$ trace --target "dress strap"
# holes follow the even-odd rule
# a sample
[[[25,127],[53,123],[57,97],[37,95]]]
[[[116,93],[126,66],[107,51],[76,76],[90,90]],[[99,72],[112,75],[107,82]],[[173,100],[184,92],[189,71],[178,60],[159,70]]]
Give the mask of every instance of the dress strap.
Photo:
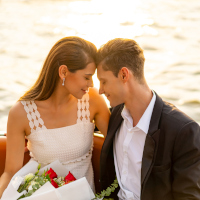
[[[87,93],[81,98],[83,99],[78,99],[78,106],[77,117],[78,115],[77,119],[77,123],[86,122],[90,122],[90,118],[89,103],[89,94]]]
[[[37,109],[37,106],[34,101],[21,101],[21,102],[24,106],[24,108],[27,114],[27,117],[29,121],[29,125],[31,129],[31,133],[35,131],[40,131],[38,130],[46,129],[46,128],[43,121],[40,117],[40,114]]]

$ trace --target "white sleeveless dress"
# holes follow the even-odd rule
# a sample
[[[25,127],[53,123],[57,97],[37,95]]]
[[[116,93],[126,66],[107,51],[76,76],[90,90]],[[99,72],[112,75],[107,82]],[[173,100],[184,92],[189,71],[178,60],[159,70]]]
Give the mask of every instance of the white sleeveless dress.
[[[77,122],[76,124],[64,127],[52,129],[47,129],[43,121],[40,117],[40,113],[38,112],[36,104],[32,101],[20,101],[24,106],[25,111],[27,112],[27,116],[31,130],[31,134],[27,137],[28,141],[27,146],[30,152],[30,156],[39,163],[44,166],[56,160],[58,160],[74,175],[76,179],[78,179],[85,176],[89,183],[93,191],[95,192],[94,183],[94,177],[91,159],[92,155],[93,145],[93,140],[94,124],[90,122],[89,101],[89,95],[90,94],[86,93],[81,100],[78,100],[77,111]]]

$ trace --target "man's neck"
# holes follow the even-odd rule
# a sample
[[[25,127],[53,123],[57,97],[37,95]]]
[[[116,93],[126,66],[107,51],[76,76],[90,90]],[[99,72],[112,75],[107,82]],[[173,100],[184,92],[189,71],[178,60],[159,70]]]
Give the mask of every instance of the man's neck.
[[[130,114],[133,119],[133,126],[136,126],[144,113],[146,109],[151,101],[153,94],[151,90],[148,86],[147,84],[142,85],[138,84],[137,87],[130,87],[126,98],[125,105],[128,110],[129,110]]]

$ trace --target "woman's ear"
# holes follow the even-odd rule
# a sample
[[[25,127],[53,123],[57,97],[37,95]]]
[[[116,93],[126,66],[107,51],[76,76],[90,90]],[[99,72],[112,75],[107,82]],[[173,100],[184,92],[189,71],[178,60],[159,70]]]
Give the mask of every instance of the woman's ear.
[[[118,76],[120,79],[120,81],[121,79],[123,83],[126,83],[128,81],[129,77],[130,74],[128,73],[130,73],[128,68],[124,67],[122,67],[119,72]]]
[[[66,78],[66,77],[69,72],[69,71],[66,65],[61,65],[59,68],[59,75],[61,79]]]

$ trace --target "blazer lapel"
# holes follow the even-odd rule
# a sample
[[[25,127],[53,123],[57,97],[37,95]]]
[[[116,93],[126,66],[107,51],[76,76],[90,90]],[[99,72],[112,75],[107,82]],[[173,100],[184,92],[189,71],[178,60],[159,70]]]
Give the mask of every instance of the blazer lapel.
[[[106,172],[108,169],[108,165],[107,167],[108,162],[107,157],[108,159],[108,155],[112,155],[113,139],[117,130],[120,126],[120,125],[123,120],[122,115],[121,117],[121,112],[123,108],[124,105],[122,104],[117,106],[116,106],[113,110],[110,118],[108,130],[108,133],[105,139],[104,143],[102,147],[100,158],[100,166],[101,164],[100,170],[101,184],[103,187],[105,180],[109,177],[106,177]],[[114,162],[111,164],[112,163],[108,163],[114,167]],[[111,162],[111,159],[108,161]],[[113,173],[115,173],[114,170]],[[109,167],[111,167],[110,165]],[[112,173],[111,171],[110,173]]]
[[[159,125],[160,117],[162,112],[163,102],[161,98],[155,93],[156,95],[156,100],[153,111],[151,119],[148,133],[146,137],[144,149],[143,154],[142,164],[141,173],[141,185],[143,186],[145,180],[147,180],[153,166],[153,164],[155,160],[159,139],[160,130],[158,129]]]
[[[148,173],[152,167],[153,162],[157,151],[157,145],[159,140],[159,136],[160,130],[157,130],[152,136],[149,134],[147,134],[144,148],[142,161],[141,178],[141,184],[143,184],[145,179],[146,178],[147,178]]]
[[[121,124],[121,123],[123,120],[122,116],[121,115],[122,109],[123,111],[124,104],[120,104],[120,105],[114,108],[113,109],[109,123],[108,132],[108,133],[105,139],[102,150],[103,150],[102,153],[108,153],[108,152],[113,141],[113,139],[117,130]]]

